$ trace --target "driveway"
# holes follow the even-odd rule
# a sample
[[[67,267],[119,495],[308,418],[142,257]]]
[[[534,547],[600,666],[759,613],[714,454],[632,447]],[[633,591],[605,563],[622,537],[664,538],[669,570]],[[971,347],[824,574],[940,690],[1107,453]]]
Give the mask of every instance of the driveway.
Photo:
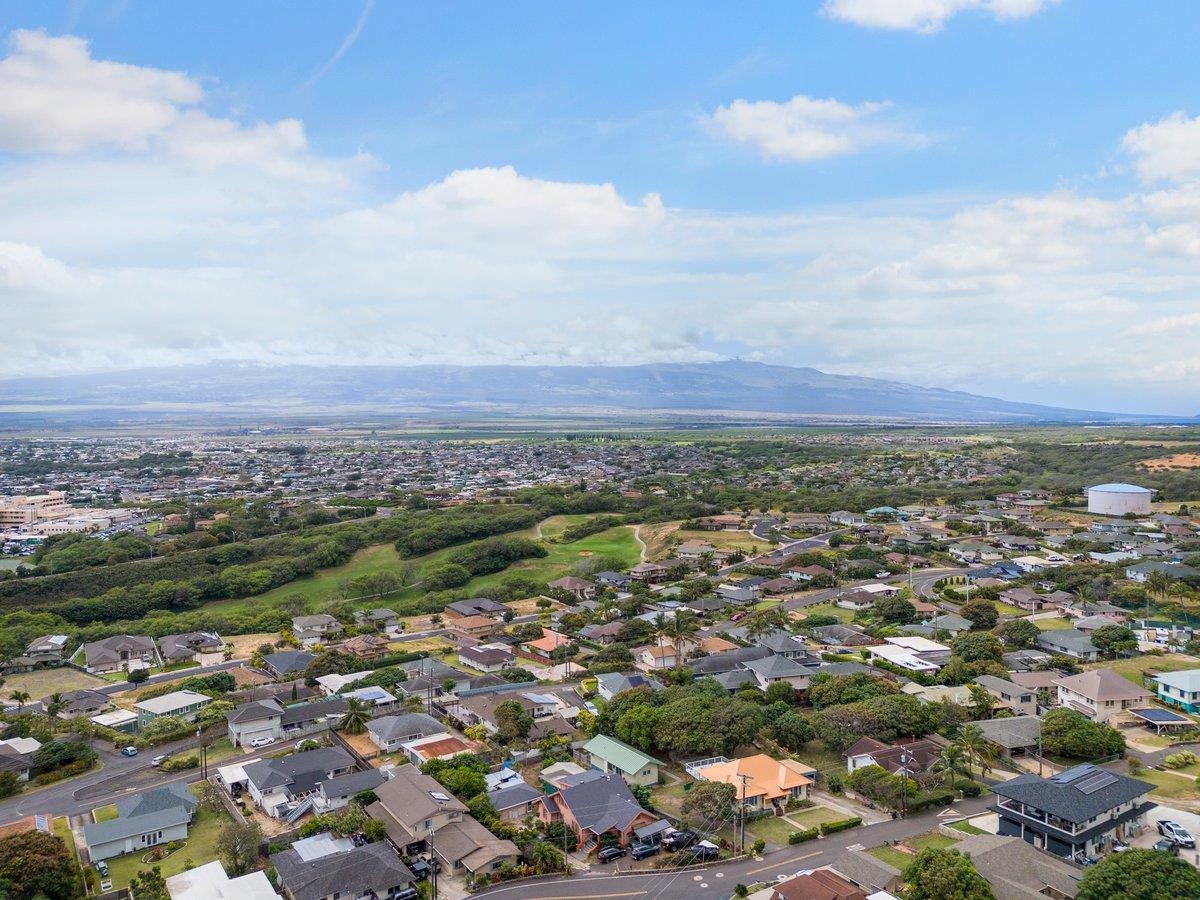
[[[1157,808],[1151,811],[1147,817],[1147,828],[1132,841],[1133,847],[1144,848],[1152,847],[1161,837],[1157,830],[1157,821],[1162,820],[1171,820],[1181,825],[1195,837],[1200,837],[1200,814],[1190,811],[1160,804]],[[1194,866],[1200,867],[1200,850],[1182,849],[1179,858],[1185,859]]]

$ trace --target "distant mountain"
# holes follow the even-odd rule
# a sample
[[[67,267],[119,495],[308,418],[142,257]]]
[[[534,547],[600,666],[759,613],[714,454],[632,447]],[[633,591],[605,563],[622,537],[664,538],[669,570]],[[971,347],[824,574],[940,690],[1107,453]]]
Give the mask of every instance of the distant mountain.
[[[73,417],[109,417],[116,414],[307,416],[361,414],[421,416],[447,414],[457,418],[567,414],[606,416],[728,416],[740,419],[797,420],[1011,423],[1137,422],[1153,418],[1056,408],[871,378],[828,374],[814,369],[735,361],[714,363],[619,366],[273,366],[234,363],[143,369],[94,374],[0,380],[0,408],[11,415],[69,411]]]

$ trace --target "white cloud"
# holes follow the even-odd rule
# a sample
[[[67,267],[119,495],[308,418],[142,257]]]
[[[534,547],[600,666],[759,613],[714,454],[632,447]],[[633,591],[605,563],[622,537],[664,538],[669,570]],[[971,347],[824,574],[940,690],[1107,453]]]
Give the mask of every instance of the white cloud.
[[[983,11],[998,20],[1010,20],[1030,17],[1060,0],[826,0],[820,11],[826,16],[865,27],[892,30],[909,30],[924,34],[936,33],[944,27],[945,22],[961,12],[971,10]]]
[[[767,158],[799,162],[811,161],[858,152],[866,147],[884,144],[917,145],[928,141],[921,136],[907,133],[879,116],[889,106],[885,103],[871,102],[853,105],[830,98],[821,99],[798,95],[785,102],[736,100],[727,106],[718,107],[707,121],[713,129],[736,141],[758,147]]]
[[[1132,157],[1139,175],[1147,181],[1166,180],[1179,182],[1195,180],[1200,174],[1200,117],[1190,118],[1182,112],[1177,112],[1154,123],[1145,123],[1127,132],[1123,139],[1123,146]]]
[[[149,139],[162,133],[176,121],[181,107],[199,103],[204,93],[198,83],[182,73],[91,59],[87,42],[75,37],[51,37],[41,32],[15,31],[9,39],[9,55],[0,61],[0,147],[21,152],[74,153],[100,146],[145,147]]]
[[[301,122],[292,119],[246,126],[234,120],[210,115],[197,107],[205,97],[199,82],[183,73],[93,59],[87,42],[73,36],[53,37],[41,32],[15,31],[9,39],[9,53],[0,63],[0,148],[22,153],[76,154],[111,147],[164,155],[183,165],[202,168],[245,167],[277,179],[339,183],[345,179],[337,164],[311,157]]]

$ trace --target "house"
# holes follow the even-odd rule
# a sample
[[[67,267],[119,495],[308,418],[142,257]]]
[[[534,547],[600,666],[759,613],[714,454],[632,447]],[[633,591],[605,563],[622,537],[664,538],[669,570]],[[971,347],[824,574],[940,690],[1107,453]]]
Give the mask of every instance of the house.
[[[1036,751],[1040,740],[1042,721],[1038,715],[1022,715],[975,721],[969,724],[976,726],[987,741],[1000,751],[1001,755],[1012,756]]]
[[[1035,671],[1040,666],[1050,661],[1051,656],[1043,650],[1025,649],[1004,653],[1002,657],[1003,665],[1012,673],[1027,673]],[[1030,686],[1020,681],[1016,681],[1023,686]]]
[[[369,768],[363,771],[354,771],[320,782],[312,799],[313,811],[318,814],[326,814],[348,806],[352,799],[363,792],[372,791],[387,778],[379,769]]]
[[[400,715],[385,716],[369,720],[367,727],[367,733],[371,739],[382,752],[389,753],[399,750],[403,744],[413,740],[444,732],[445,728],[438,720],[424,713],[409,713]]]
[[[627,783],[648,786],[657,784],[659,777],[659,761],[614,738],[604,735],[596,735],[584,745],[581,751],[592,767],[606,773],[620,775]]]
[[[273,677],[280,679],[301,674],[305,671],[310,663],[316,659],[316,655],[305,651],[287,650],[268,654],[263,657],[264,668]]]
[[[19,782],[28,782],[33,766],[33,754],[42,746],[40,742],[31,738],[10,738],[0,742],[0,772],[12,772]]]
[[[471,616],[488,616],[494,618],[501,618],[510,611],[505,605],[487,598],[474,598],[470,599],[455,601],[447,605],[442,614],[444,619],[448,621]]]
[[[864,524],[866,520],[863,515],[843,510],[832,512],[828,517],[829,522],[834,525],[849,526],[854,526]]]
[[[868,896],[864,890],[838,873],[827,868],[801,872],[790,878],[773,884],[767,889],[771,893],[763,892],[768,900],[867,900]],[[883,900],[876,894],[872,894],[872,900]]]
[[[919,739],[892,745],[887,744],[869,737],[863,737],[846,751],[847,771],[852,772],[869,765],[879,765],[891,774],[897,774],[904,771],[914,775],[927,771],[941,754],[942,746],[930,739]]]
[[[634,830],[657,822],[658,817],[640,806],[624,780],[615,775],[592,772],[571,778],[567,777],[565,785],[551,795],[539,798],[536,804],[539,819],[548,824],[559,820],[575,833],[579,847],[586,854],[598,844],[603,835],[612,835],[620,846],[628,846],[634,838]]]
[[[1044,897],[1071,898],[1076,897],[1083,872],[1079,867],[1036,849],[1020,838],[989,834],[970,835],[955,845],[955,849],[969,857],[976,870],[990,885],[997,900],[1027,900]]]
[[[611,587],[619,591],[623,591],[628,590],[630,583],[633,579],[627,573],[623,573],[607,570],[596,574],[595,579],[598,585],[606,587]]]
[[[44,635],[29,643],[22,655],[8,661],[4,666],[5,672],[19,672],[61,665],[64,661],[64,656],[69,639],[68,635]]]
[[[632,568],[629,573],[630,579],[651,583],[664,581],[668,577],[669,568],[659,563],[651,562],[642,562]]]
[[[1120,621],[1128,617],[1129,613],[1124,609],[1106,601],[1093,601],[1081,598],[1075,598],[1070,602],[1064,603],[1061,608],[1066,615],[1073,618],[1081,618],[1098,614],[1103,614]]]
[[[342,692],[339,697],[348,702],[357,701],[373,709],[378,710],[393,706],[397,703],[397,698],[381,686],[371,685]]]
[[[949,647],[932,640],[918,636],[903,636],[901,637],[887,637],[884,644],[870,647],[870,652],[872,659],[881,659],[893,665],[915,672],[936,672],[948,661],[951,652]]]
[[[158,639],[158,650],[164,665],[189,661],[193,661],[200,665],[207,665],[222,661],[226,644],[219,635],[211,632],[191,632],[182,634],[168,635]]]
[[[160,844],[185,840],[198,803],[186,785],[176,783],[121,798],[116,803],[118,815],[114,819],[86,824],[83,829],[89,859],[94,862],[133,852],[143,852]]]
[[[597,694],[605,700],[610,700],[615,696],[623,691],[645,687],[653,691],[662,690],[664,686],[654,678],[638,673],[631,674],[613,673],[607,673],[597,676]]]
[[[1015,716],[1037,716],[1037,701],[1036,692],[1007,680],[991,675],[979,675],[973,681],[983,688],[998,701],[997,708],[1008,710]]]
[[[520,851],[512,842],[497,838],[470,816],[465,805],[444,790],[440,784],[411,765],[403,765],[394,770],[393,777],[376,789],[379,800],[367,807],[368,815],[384,823],[390,841],[405,855],[427,849],[437,857],[445,873],[453,875],[488,873],[515,862]]]
[[[466,726],[481,725],[491,734],[495,734],[498,730],[496,719],[496,710],[503,702],[512,701],[517,703],[536,720],[554,715],[557,705],[553,698],[543,695],[518,692],[490,692],[462,698],[451,712],[455,718]]]
[[[674,551],[679,558],[692,563],[702,562],[705,556],[711,557],[718,549],[707,541],[694,539],[683,541]]]
[[[574,596],[577,601],[586,601],[595,597],[598,589],[593,582],[573,576],[568,576],[548,582],[548,588],[562,591]]]
[[[458,660],[463,665],[485,673],[500,671],[513,665],[514,656],[512,652],[505,644],[488,644],[486,645],[471,645],[462,647],[458,654]]]
[[[1163,703],[1183,710],[1189,713],[1200,713],[1200,669],[1190,669],[1158,674],[1154,677],[1155,683],[1156,698]]]
[[[390,643],[386,638],[373,634],[363,634],[347,639],[337,647],[338,651],[365,660],[376,660],[388,655],[390,651]]]
[[[971,692],[967,685],[959,685],[953,686],[941,685],[925,686],[911,681],[901,687],[901,692],[915,697],[923,703],[940,703],[944,701],[957,704],[966,705],[970,703]]]
[[[60,693],[60,700],[64,704],[58,714],[59,719],[68,719],[80,716],[89,716],[107,709],[112,705],[111,696],[87,688]]]
[[[361,627],[373,627],[382,631],[395,631],[400,627],[399,616],[395,611],[388,608],[374,608],[374,609],[355,612],[354,617],[355,623]]]
[[[337,746],[295,753],[277,759],[267,758],[244,764],[242,768],[245,774],[247,789],[254,803],[268,815],[277,818],[291,812],[290,805],[302,801],[317,790],[320,783],[355,770],[355,760],[349,753]]]
[[[1055,591],[1048,593],[1038,593],[1028,588],[1022,587],[1015,587],[1001,591],[998,596],[999,600],[1027,611],[1037,611],[1045,607],[1053,606],[1058,607],[1071,602],[1076,599],[1073,595],[1063,591]]]
[[[447,630],[460,642],[474,642],[488,638],[503,630],[503,621],[492,616],[486,615],[459,616],[447,622]]]
[[[997,801],[989,808],[999,816],[999,835],[1018,837],[1038,848],[1060,857],[1093,856],[1116,840],[1131,837],[1145,826],[1146,814],[1156,805],[1140,799],[1155,788],[1152,784],[1083,763],[1047,779],[1028,773],[992,786]]]
[[[814,667],[806,667],[790,657],[773,654],[761,659],[745,661],[742,666],[752,673],[759,688],[764,691],[772,685],[778,683],[784,683],[796,690],[806,690],[809,686],[811,678],[819,670]]]
[[[229,878],[220,860],[213,860],[164,879],[170,900],[278,900],[278,896],[264,872],[257,870],[233,879]]]
[[[535,803],[545,794],[522,781],[516,783],[487,794],[501,821],[511,825],[517,825],[530,815],[535,814]]]
[[[946,632],[953,637],[970,630],[973,625],[971,621],[955,614],[946,613],[926,619],[923,624],[921,633],[935,634],[939,632]]]
[[[480,745],[470,743],[443,730],[430,735],[413,739],[401,745],[401,750],[409,762],[419,767],[432,760],[446,760],[463,753],[476,753]]]
[[[900,870],[881,860],[864,850],[846,850],[827,867],[867,891],[869,895],[869,900],[894,900],[894,895],[902,889],[903,881]]]
[[[245,746],[258,739],[267,738],[276,741],[290,737],[294,739],[330,729],[344,717],[349,708],[346,700],[340,696],[334,696],[318,701],[291,705],[286,707],[277,699],[270,698],[241,705],[226,714],[229,740],[235,746]]]
[[[383,841],[359,846],[351,838],[335,837],[328,831],[295,842],[286,849],[270,856],[270,863],[276,873],[279,886],[289,900],[333,900],[368,897],[389,900],[398,896],[416,881],[415,875],[400,859],[393,847]]]
[[[1186,564],[1161,561],[1147,561],[1125,568],[1125,578],[1144,584],[1153,572],[1161,572],[1173,579],[1195,582],[1200,580],[1200,570]]]
[[[824,646],[836,648],[853,648],[870,645],[877,643],[877,639],[867,633],[861,628],[857,626],[844,624],[832,624],[834,625],[820,626],[812,629],[811,634],[816,641]]]
[[[139,729],[143,729],[154,719],[170,716],[178,718],[184,721],[192,721],[203,707],[212,702],[212,698],[204,694],[188,690],[180,690],[139,702],[135,705],[138,715]]]
[[[769,650],[774,654],[799,661],[813,659],[814,657],[804,644],[803,639],[784,630],[773,631],[762,635],[744,635],[744,630],[740,630],[735,636],[745,636],[755,645]],[[814,662],[820,662],[817,657]]]
[[[1098,658],[1099,651],[1092,643],[1089,636],[1082,632],[1071,629],[1056,629],[1041,632],[1037,640],[1037,646],[1050,653],[1068,656],[1086,661],[1093,662]]]
[[[1180,648],[1193,639],[1194,633],[1192,627],[1181,623],[1145,619],[1136,621],[1130,626],[1137,637],[1140,650]]]
[[[745,663],[752,660],[762,659],[772,655],[770,651],[763,647],[745,647],[712,654],[692,660],[690,665],[696,677],[713,676],[728,672],[745,669]]]
[[[1084,616],[1074,621],[1073,628],[1088,634],[1100,628],[1112,625],[1118,625],[1122,624],[1121,620],[1102,614]]]
[[[763,753],[732,760],[725,760],[696,768],[692,773],[700,780],[731,784],[737,789],[736,799],[751,811],[770,811],[781,816],[788,801],[808,799],[808,788],[813,784],[812,769],[791,759],[777,760]]]
[[[292,617],[292,630],[294,638],[305,648],[314,646],[334,637],[341,635],[344,630],[340,622],[331,615],[322,613],[318,614]]]
[[[521,650],[527,658],[546,663],[551,663],[554,652],[571,644],[572,640],[567,636],[558,632],[543,627],[542,636],[537,639],[521,644]]]
[[[674,646],[668,643],[649,645],[638,648],[633,651],[634,665],[639,669],[645,672],[661,671],[675,668],[681,661]]]
[[[158,663],[155,641],[150,637],[123,635],[115,635],[97,641],[84,644],[83,649],[86,667],[89,672],[99,674],[155,667]]]
[[[1075,710],[1098,722],[1105,723],[1114,714],[1126,709],[1145,707],[1150,704],[1151,693],[1146,689],[1127,680],[1110,669],[1102,668],[1058,679],[1056,685],[1059,704]]]

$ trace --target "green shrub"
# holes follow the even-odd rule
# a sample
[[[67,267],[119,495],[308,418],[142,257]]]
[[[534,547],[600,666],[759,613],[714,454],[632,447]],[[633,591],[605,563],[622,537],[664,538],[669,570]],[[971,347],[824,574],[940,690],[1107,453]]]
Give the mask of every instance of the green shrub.
[[[855,817],[821,824],[819,828],[821,835],[827,835],[841,831],[861,825],[863,821],[861,817]]]
[[[793,845],[805,842],[817,838],[820,833],[819,826],[798,831],[790,832],[788,838],[788,844]]]
[[[1184,768],[1197,763],[1198,759],[1197,755],[1190,751],[1180,751],[1166,756],[1164,760],[1164,764],[1167,768],[1174,769]]]

